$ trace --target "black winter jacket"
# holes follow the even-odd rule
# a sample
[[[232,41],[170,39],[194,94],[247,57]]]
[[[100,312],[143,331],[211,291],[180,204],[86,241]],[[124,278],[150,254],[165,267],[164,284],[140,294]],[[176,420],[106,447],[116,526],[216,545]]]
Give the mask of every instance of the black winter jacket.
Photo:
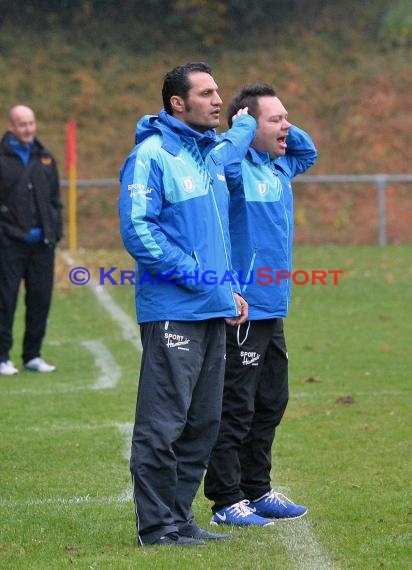
[[[35,137],[29,163],[26,167],[20,158],[13,150],[7,141],[7,132],[0,142],[0,245],[6,245],[10,239],[20,239],[27,234],[33,225],[33,218],[32,203],[36,204],[36,225],[39,224],[43,230],[44,238],[44,243],[54,245],[62,238],[62,207],[58,172],[56,162],[52,154]]]

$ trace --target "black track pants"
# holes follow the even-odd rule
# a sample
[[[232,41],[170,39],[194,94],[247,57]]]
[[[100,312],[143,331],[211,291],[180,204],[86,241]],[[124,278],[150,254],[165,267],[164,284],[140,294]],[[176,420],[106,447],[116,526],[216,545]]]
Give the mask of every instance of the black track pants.
[[[141,326],[143,351],[131,453],[131,469],[134,493],[138,539],[142,544],[149,544],[167,533],[183,528],[193,520],[192,503],[199,487],[218,432],[222,398],[225,360],[225,327],[224,318],[197,322],[167,321],[146,323]]]
[[[43,244],[31,245],[18,241],[7,247],[0,247],[0,362],[9,359],[9,353],[13,343],[12,329],[21,280],[24,281],[25,291],[25,330],[22,357],[24,363],[34,358],[40,356],[42,343],[46,332],[47,320],[51,302],[53,283],[55,249]]]
[[[253,500],[268,492],[271,487],[271,451],[276,429],[282,418],[288,402],[288,360],[282,318],[269,320],[250,321],[239,327],[227,327],[227,352],[222,415],[218,438],[210,458],[208,469],[205,478],[205,496],[214,502],[213,511],[247,498]]]

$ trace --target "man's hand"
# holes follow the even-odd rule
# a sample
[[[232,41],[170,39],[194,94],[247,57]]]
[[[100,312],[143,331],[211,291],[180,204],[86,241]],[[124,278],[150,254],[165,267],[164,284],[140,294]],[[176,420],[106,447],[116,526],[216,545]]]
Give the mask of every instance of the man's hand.
[[[232,117],[232,121],[233,123],[236,119],[238,117],[242,115],[247,115],[248,113],[248,107],[244,107],[244,108],[239,109],[236,114]]]
[[[225,319],[227,324],[234,326],[240,325],[247,321],[248,313],[248,305],[246,301],[239,294],[235,293],[234,295],[239,313],[238,317],[234,317]]]

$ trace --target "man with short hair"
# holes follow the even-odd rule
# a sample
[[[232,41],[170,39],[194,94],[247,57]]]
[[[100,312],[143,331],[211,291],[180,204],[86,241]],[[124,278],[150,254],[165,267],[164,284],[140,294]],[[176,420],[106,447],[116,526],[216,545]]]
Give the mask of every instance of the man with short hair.
[[[121,169],[119,206],[121,234],[126,248],[136,262],[136,307],[143,348],[130,463],[133,484],[138,544],[143,545],[200,546],[207,540],[221,540],[229,537],[202,529],[195,523],[192,504],[204,474],[209,455],[218,433],[223,385],[225,349],[225,319],[232,325],[241,324],[247,317],[247,305],[239,294],[240,288],[231,268],[228,218],[229,196],[224,173],[224,162],[240,163],[255,133],[256,121],[241,110],[233,128],[217,139],[215,129],[219,124],[222,101],[208,64],[193,62],[175,68],[165,75],[162,92],[164,108],[157,116],[145,116],[137,124],[136,145]]]
[[[256,136],[239,170],[236,165],[227,165],[226,174],[231,195],[230,208],[230,231],[232,246],[232,261],[242,286],[241,290],[249,305],[248,321],[233,328],[227,328],[227,352],[222,417],[218,438],[210,459],[204,485],[206,497],[213,501],[211,524],[228,524],[242,526],[267,526],[273,524],[273,519],[296,519],[306,514],[308,508],[294,503],[271,487],[271,456],[276,427],[280,423],[288,402],[288,357],[283,328],[283,318],[287,316],[290,300],[290,280],[275,281],[275,273],[279,270],[292,271],[293,213],[293,194],[291,184],[293,177],[306,171],[317,159],[317,151],[309,135],[289,122],[287,111],[269,84],[253,84],[244,87],[229,105],[228,114],[229,127],[232,122],[231,118],[239,108],[248,107],[249,113],[257,119]],[[263,268],[265,277],[259,278],[259,268]]]
[[[25,369],[38,372],[53,372],[57,367],[44,361],[41,355],[41,347],[46,332],[47,320],[51,304],[54,270],[55,246],[62,236],[62,207],[60,196],[59,177],[55,159],[36,137],[36,122],[34,112],[26,105],[16,105],[9,112],[8,130],[0,142],[0,375],[13,375],[19,371],[9,357],[13,342],[12,330],[20,283],[25,282],[25,328],[22,357]]]

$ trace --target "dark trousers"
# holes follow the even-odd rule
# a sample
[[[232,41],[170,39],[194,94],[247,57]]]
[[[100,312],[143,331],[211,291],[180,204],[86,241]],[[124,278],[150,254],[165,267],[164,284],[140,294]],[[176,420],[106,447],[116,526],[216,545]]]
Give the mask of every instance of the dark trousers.
[[[204,483],[205,497],[215,502],[211,509],[215,511],[244,499],[255,500],[271,489],[271,451],[276,429],[282,418],[288,402],[288,360],[283,327],[283,319],[249,321],[240,327],[227,327],[227,350],[222,415],[218,438],[211,455]]]
[[[25,288],[25,328],[22,357],[24,363],[34,358],[40,356],[42,343],[46,332],[47,320],[51,302],[53,283],[55,249],[44,244],[29,245],[23,242],[15,241],[9,246],[0,248],[0,362],[8,360],[13,341],[12,329],[20,285],[23,280]]]
[[[211,450],[216,440],[219,427],[224,377],[225,331],[224,318],[197,322],[167,321],[146,323],[141,326],[143,351],[137,399],[135,423],[133,433],[130,465],[132,476],[138,539],[141,544],[150,544],[165,534],[177,531],[193,523],[192,503],[202,480]]]

